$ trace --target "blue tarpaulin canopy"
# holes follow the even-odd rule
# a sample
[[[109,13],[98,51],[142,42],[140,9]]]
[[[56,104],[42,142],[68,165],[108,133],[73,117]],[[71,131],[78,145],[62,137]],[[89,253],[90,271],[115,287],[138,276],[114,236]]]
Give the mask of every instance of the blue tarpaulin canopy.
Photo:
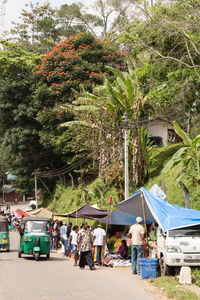
[[[155,196],[150,192],[143,188],[142,188],[126,200],[124,200],[115,206],[122,211],[131,214],[135,216],[139,216],[143,217],[142,197],[144,197],[144,203],[146,215],[146,219],[151,222],[157,222],[161,228],[165,231],[178,228],[192,226],[200,224],[200,211],[191,209],[183,208],[176,205],[171,204],[165,200],[162,199]]]

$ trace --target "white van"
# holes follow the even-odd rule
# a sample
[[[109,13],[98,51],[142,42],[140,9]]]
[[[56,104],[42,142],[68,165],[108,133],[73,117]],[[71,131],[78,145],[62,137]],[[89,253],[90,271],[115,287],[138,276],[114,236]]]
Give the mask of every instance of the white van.
[[[174,267],[189,266],[200,266],[200,225],[196,225],[194,226],[186,227],[177,229],[169,230],[165,233],[163,232],[161,228],[158,228],[157,243],[157,258],[159,259],[160,269],[161,275],[169,275]]]

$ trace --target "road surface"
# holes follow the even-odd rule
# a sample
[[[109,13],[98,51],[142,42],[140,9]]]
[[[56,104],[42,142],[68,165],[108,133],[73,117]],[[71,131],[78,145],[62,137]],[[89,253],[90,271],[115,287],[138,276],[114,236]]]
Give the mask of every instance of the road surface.
[[[18,233],[10,233],[11,243],[11,253],[3,252],[0,253],[0,300],[79,300],[123,300],[127,299],[144,300],[153,300],[164,299],[155,288],[145,281],[140,279],[138,275],[132,275],[130,268],[99,268],[95,271],[91,271],[87,268],[83,270],[73,266],[73,259],[63,258],[61,253],[51,253],[51,257],[49,261],[45,257],[37,262],[30,256],[19,258],[17,257]]]

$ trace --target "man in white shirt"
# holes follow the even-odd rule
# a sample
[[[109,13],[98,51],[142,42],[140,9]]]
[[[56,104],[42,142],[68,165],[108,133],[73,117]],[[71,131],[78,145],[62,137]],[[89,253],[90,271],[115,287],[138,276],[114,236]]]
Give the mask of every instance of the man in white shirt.
[[[144,229],[142,225],[141,226],[142,220],[142,218],[141,217],[137,217],[136,220],[136,224],[132,225],[129,231],[129,234],[128,234],[132,239],[132,250],[131,254],[132,268],[132,272],[133,274],[137,274],[136,269],[136,264],[138,261],[138,274],[140,274],[140,260],[143,256],[143,251],[144,233]]]
[[[103,245],[104,245],[105,235],[105,231],[102,227],[100,223],[95,230],[94,228],[93,238],[94,236],[94,243],[93,241],[94,249],[94,262],[98,264],[98,265],[102,264],[102,260],[104,252]]]

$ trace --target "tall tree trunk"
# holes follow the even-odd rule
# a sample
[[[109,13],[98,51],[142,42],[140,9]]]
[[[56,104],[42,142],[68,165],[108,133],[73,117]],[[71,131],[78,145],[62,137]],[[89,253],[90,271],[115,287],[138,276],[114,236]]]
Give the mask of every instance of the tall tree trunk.
[[[187,115],[187,133],[189,134],[191,130],[191,118],[192,120],[191,116],[191,112],[188,112]]]
[[[71,183],[73,190],[74,188],[74,179],[71,173],[69,173],[69,175],[71,179]]]

